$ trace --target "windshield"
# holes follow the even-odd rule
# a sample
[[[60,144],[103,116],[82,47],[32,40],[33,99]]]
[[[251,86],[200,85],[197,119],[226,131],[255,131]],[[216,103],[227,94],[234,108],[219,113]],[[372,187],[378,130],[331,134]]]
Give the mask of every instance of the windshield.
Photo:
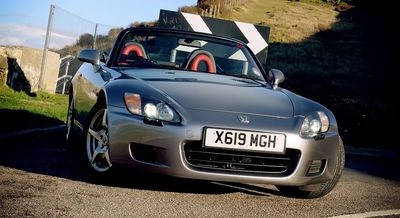
[[[114,66],[123,67],[158,68],[174,69],[198,72],[204,72],[238,77],[264,81],[261,71],[245,47],[237,43],[220,39],[210,38],[187,34],[182,34],[162,32],[130,32],[125,38],[119,50]]]

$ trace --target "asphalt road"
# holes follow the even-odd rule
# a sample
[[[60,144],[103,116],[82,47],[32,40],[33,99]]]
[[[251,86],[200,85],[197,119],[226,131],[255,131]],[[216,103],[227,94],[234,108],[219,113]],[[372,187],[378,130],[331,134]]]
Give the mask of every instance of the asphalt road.
[[[94,178],[84,166],[82,157],[66,146],[62,131],[54,131],[49,133],[15,137],[11,140],[0,140],[0,217],[15,217],[28,216],[43,217],[54,216],[83,217],[227,217],[328,217],[346,214],[357,214],[378,211],[379,217],[384,217],[380,211],[392,210],[387,217],[400,217],[400,161],[351,155],[347,155],[346,168],[340,182],[332,192],[323,198],[307,200],[284,197],[273,186],[265,185],[225,183],[191,180],[143,174],[131,171],[118,171],[106,178]]]

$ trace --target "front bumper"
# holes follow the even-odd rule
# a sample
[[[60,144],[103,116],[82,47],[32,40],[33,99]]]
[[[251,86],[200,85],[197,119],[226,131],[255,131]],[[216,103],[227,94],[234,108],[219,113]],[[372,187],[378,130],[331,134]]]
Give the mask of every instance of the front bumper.
[[[261,116],[252,116],[252,121],[249,125],[240,123],[237,118],[237,114],[219,112],[188,110],[188,114],[185,114],[185,119],[181,125],[166,124],[162,126],[158,126],[144,123],[143,118],[129,114],[125,108],[109,106],[108,114],[110,149],[110,156],[112,164],[127,166],[153,173],[161,174],[179,177],[207,180],[246,183],[261,183],[278,185],[299,186],[324,182],[333,178],[338,153],[339,135],[335,132],[327,132],[325,139],[315,140],[311,138],[303,138],[299,136],[298,131],[302,118],[298,117],[290,118],[281,118]],[[247,170],[231,165],[217,164],[213,167],[191,161],[188,155],[188,146],[197,146],[196,148],[201,150],[201,143],[203,139],[203,131],[205,127],[225,128],[242,130],[271,132],[282,133],[286,135],[286,156],[290,156],[291,161],[288,165],[288,169],[283,172],[267,170]],[[323,165],[318,173],[309,174],[312,163],[320,160]],[[280,155],[275,155],[255,153],[259,158],[267,158],[274,157],[279,159]],[[296,153],[291,157],[289,153]]]

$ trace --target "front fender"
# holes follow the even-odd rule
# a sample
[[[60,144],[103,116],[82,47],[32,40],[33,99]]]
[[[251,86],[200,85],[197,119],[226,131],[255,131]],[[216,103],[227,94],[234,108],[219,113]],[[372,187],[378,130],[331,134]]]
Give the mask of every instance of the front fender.
[[[338,130],[337,123],[336,119],[334,115],[329,109],[322,105],[314,101],[301,96],[284,89],[282,89],[282,92],[286,94],[291,99],[294,109],[294,116],[306,116],[306,115],[316,111],[321,111],[325,112],[329,119],[330,123],[329,131],[332,132],[337,132]]]
[[[116,107],[125,107],[124,96],[125,93],[134,93],[139,94],[142,96],[146,96],[158,99],[167,103],[171,103],[171,99],[169,99],[166,95],[146,84],[142,81],[137,79],[131,78],[127,79],[126,78],[120,79],[113,80],[106,84],[104,89],[109,106],[110,105]]]

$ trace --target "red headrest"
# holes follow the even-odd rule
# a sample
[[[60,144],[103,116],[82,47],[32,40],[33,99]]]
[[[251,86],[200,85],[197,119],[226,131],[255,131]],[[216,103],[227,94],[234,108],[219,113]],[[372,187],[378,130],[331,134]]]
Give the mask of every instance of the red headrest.
[[[137,56],[142,57],[144,56],[143,51],[138,45],[132,44],[128,44],[130,45],[125,46],[122,52],[123,55],[129,55],[129,53],[134,52],[135,52]]]
[[[216,73],[216,70],[213,63],[211,59],[208,55],[202,54],[198,54],[192,59],[189,65],[189,69],[195,71],[199,70],[198,69],[199,63],[203,61],[204,62],[206,63],[207,67],[207,72],[210,73]]]
[[[139,57],[146,58],[144,52],[143,48],[141,46],[134,44],[129,44],[125,46],[121,53],[121,55],[119,63],[121,65],[128,65],[127,61],[126,60],[128,56],[131,52],[133,52]]]

